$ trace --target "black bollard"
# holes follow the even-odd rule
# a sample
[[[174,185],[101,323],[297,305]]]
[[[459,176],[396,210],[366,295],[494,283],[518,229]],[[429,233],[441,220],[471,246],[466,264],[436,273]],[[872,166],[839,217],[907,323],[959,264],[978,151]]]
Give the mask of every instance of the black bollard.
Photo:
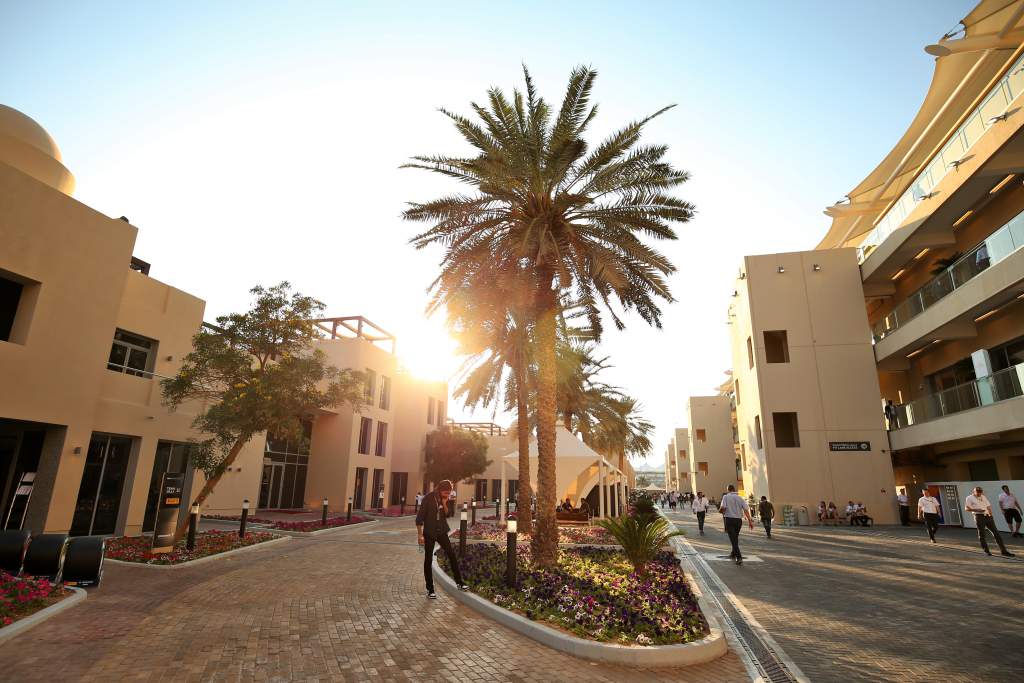
[[[324,497],[322,501],[322,526],[327,526],[328,510],[328,498]]]
[[[405,496],[401,497],[400,506],[400,516],[404,516]]]
[[[516,561],[517,520],[509,520],[507,524],[507,537],[506,558],[507,562],[506,569],[506,585],[513,588],[516,584],[516,574],[517,570]]]
[[[349,496],[347,506],[346,521],[351,523],[352,511],[352,497]]]
[[[194,550],[199,511],[199,505],[193,505],[190,511],[186,544],[187,550]]]
[[[239,537],[245,539],[245,534],[246,526],[249,509],[250,504],[248,499],[244,499],[243,502],[240,523],[239,533]]]
[[[473,499],[471,504],[472,510],[472,515],[471,524],[475,526],[476,522],[476,513],[477,503],[475,499]]]
[[[459,553],[460,558],[465,556],[467,529],[467,522],[468,516],[466,503],[463,503],[460,515]]]

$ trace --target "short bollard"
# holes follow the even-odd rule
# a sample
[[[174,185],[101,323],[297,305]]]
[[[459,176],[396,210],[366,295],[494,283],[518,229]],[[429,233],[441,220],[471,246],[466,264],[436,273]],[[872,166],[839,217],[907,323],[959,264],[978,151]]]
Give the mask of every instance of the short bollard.
[[[378,496],[378,510],[379,514],[383,514],[384,510],[384,492],[382,488]]]
[[[195,550],[195,541],[199,512],[199,505],[195,504],[191,507],[188,524],[188,530],[186,544],[188,550]]]
[[[464,557],[466,545],[467,525],[468,516],[466,503],[463,503],[460,515],[459,551],[459,558]]]
[[[405,498],[403,495],[400,500],[400,515],[404,517]]]
[[[249,512],[250,503],[248,499],[244,499],[243,502],[240,522],[239,537],[244,539],[248,514]]]
[[[322,526],[327,526],[328,510],[328,498],[324,497],[322,501]]]
[[[476,514],[477,502],[474,498],[471,503],[472,513],[471,524],[475,526],[476,522]]]
[[[348,497],[347,508],[346,518],[346,522],[351,522],[352,512],[352,497]]]
[[[496,519],[499,523],[501,521],[500,498],[495,498],[495,513]]]
[[[516,520],[509,520],[507,524],[507,537],[506,558],[507,562],[506,569],[506,585],[513,588],[516,584],[516,574],[517,570],[516,563],[516,550],[517,524]]]

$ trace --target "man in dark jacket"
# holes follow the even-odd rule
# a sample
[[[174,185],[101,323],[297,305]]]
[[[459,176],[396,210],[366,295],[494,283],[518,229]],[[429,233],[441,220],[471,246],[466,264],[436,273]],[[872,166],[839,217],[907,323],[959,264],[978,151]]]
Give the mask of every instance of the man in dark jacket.
[[[774,506],[767,500],[766,496],[761,496],[761,497],[758,507],[758,513],[760,517],[768,538],[771,539],[771,527],[774,514]]]
[[[436,599],[432,574],[432,560],[435,543],[441,547],[446,555],[457,585],[462,590],[469,589],[463,582],[456,557],[448,537],[449,529],[447,518],[449,501],[454,485],[448,480],[442,480],[434,490],[423,497],[416,518],[419,544],[424,546],[424,574],[428,598]]]

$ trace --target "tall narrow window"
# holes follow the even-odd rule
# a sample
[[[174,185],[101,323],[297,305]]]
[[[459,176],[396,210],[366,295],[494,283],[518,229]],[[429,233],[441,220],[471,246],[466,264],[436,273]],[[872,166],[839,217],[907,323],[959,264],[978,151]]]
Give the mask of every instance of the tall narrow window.
[[[382,375],[380,398],[379,407],[387,411],[390,407],[390,401],[391,379],[388,377]]]
[[[740,445],[741,465],[743,471],[747,470],[747,461],[746,457],[745,444],[741,443]]]
[[[697,462],[698,466],[698,470],[697,471],[705,476],[709,476],[709,466],[708,462],[701,461],[703,462]]]
[[[740,394],[740,383],[738,379],[734,381],[734,392],[735,396],[736,404],[739,405],[741,401]]]
[[[763,335],[765,344],[765,359],[767,363],[788,363],[790,360],[788,346],[787,332],[784,330],[774,330],[772,331],[764,331]]]
[[[706,433],[706,429],[699,428],[695,430],[696,432],[696,440],[701,443],[706,442],[707,438]]]
[[[445,421],[445,417],[446,407],[445,402],[438,398],[437,403],[437,426],[443,426]]]
[[[687,451],[685,450],[679,450],[679,459],[685,461],[687,455]]]
[[[434,424],[435,406],[435,401],[433,397],[428,397],[428,405],[427,424]]]
[[[370,444],[372,424],[372,419],[367,417],[361,417],[358,447],[358,453],[363,454],[369,454],[370,450]]]
[[[752,338],[748,336],[746,343],[747,350],[748,356],[748,365],[751,370],[754,366],[754,358],[752,342]]]
[[[763,443],[760,417],[756,415],[754,419],[755,425],[755,435],[757,446],[759,450],[763,449]]]
[[[776,447],[783,448],[794,448],[800,446],[797,413],[793,412],[777,412],[772,414]]]
[[[388,427],[387,423],[382,422],[378,422],[377,427],[377,436],[375,448],[375,455],[382,457],[386,455],[386,450]]]
[[[108,369],[121,373],[142,377],[152,373],[155,357],[157,342],[135,334],[118,329],[115,333],[108,361]]]
[[[367,368],[366,371],[365,395],[368,401],[372,404],[375,398],[376,382],[376,373],[374,370]]]

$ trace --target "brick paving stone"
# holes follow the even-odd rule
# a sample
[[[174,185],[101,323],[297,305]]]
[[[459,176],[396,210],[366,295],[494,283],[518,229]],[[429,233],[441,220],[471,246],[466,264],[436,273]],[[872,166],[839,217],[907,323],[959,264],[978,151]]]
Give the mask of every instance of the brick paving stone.
[[[922,527],[837,528],[827,527],[773,528],[773,540],[766,539],[762,528],[756,525],[752,533],[745,526],[740,541],[744,555],[756,555],[764,561],[737,567],[727,562],[709,562],[710,567],[813,682],[904,681],[963,681],[972,683],[1021,681],[1024,669],[1024,561],[985,556],[978,547],[976,531],[943,527],[939,533],[940,546],[930,544]],[[717,514],[709,517],[704,538],[698,535],[693,514],[670,514],[699,553],[728,553],[729,543]],[[1003,537],[1020,558],[1024,558],[1024,541]]]
[[[439,680],[599,682],[694,681],[734,682],[750,680],[739,658],[732,652],[712,663],[693,667],[645,669],[594,664],[547,648],[512,632],[441,594],[437,601],[425,600],[420,556],[410,519],[378,521],[373,530],[397,530],[397,535],[369,534],[357,527],[314,538],[302,538],[190,568],[164,570],[108,565],[102,587],[91,590],[86,602],[0,646],[0,681],[192,681],[211,682],[434,681]]]

